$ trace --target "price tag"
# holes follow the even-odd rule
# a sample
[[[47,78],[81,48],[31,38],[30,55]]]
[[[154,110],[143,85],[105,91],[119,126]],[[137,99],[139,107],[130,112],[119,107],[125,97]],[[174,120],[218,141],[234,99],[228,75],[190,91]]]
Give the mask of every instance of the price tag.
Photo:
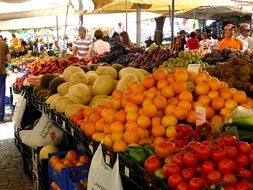
[[[92,155],[93,153],[93,147],[90,143],[89,146],[89,150],[90,148]]]
[[[129,168],[125,166],[124,170],[125,176],[129,177],[131,175],[129,174],[130,172]]]
[[[105,160],[106,164],[110,165],[110,156],[109,155],[105,155]]]
[[[71,126],[71,135],[74,136],[74,130]]]
[[[196,126],[198,126],[206,122],[206,108],[197,106],[196,109]]]
[[[187,72],[195,73],[195,74],[199,73],[199,72],[201,69],[201,65],[199,64],[189,64],[187,70],[189,71]]]
[[[62,128],[65,129],[66,129],[66,123],[63,119]]]

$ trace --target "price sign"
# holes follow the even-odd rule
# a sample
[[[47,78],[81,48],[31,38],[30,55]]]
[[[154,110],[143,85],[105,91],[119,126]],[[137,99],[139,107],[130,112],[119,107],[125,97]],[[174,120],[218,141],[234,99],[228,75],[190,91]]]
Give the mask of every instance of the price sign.
[[[110,156],[109,155],[105,155],[105,160],[106,164],[110,165]]]
[[[62,126],[63,129],[66,129],[66,123],[67,122],[63,121]]]
[[[206,108],[197,106],[196,109],[196,126],[198,126],[206,122]]]
[[[129,168],[125,166],[124,170],[125,176],[129,177],[131,175],[129,174],[130,172]]]
[[[93,147],[90,143],[89,146],[89,150],[90,148],[92,155],[93,153]]]
[[[74,136],[74,130],[71,126],[71,135]]]
[[[197,74],[197,72],[198,74],[201,69],[201,65],[199,64],[189,64],[187,69],[188,71],[188,72]]]

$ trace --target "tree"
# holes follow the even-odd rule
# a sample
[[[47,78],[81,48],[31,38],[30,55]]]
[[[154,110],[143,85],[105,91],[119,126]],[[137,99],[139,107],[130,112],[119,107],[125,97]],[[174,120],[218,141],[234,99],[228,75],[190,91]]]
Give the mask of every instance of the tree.
[[[154,36],[154,40],[157,45],[161,45],[162,44],[163,34],[163,30],[165,19],[167,17],[163,16],[162,16],[155,18],[156,26],[155,34]]]

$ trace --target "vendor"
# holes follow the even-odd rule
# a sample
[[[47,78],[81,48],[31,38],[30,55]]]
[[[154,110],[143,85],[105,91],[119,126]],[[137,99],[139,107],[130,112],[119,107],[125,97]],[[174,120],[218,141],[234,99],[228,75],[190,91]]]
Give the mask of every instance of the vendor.
[[[238,51],[242,51],[243,49],[243,43],[239,39],[234,37],[234,34],[237,28],[232,24],[227,24],[224,28],[224,37],[225,35],[224,39],[221,40],[218,45],[218,49],[221,50],[226,48],[233,49]]]
[[[26,55],[28,52],[28,46],[26,42],[25,41],[21,41],[21,47],[16,49],[15,49],[14,53],[14,57],[19,57],[23,55]]]

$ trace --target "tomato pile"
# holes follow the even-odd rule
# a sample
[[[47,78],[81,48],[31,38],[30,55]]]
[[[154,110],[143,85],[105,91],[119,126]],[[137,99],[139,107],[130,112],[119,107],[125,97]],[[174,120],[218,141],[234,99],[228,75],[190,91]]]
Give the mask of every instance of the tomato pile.
[[[179,190],[199,190],[205,187],[207,189],[211,189],[216,185],[222,186],[222,189],[231,190],[241,190],[252,189],[253,185],[252,179],[253,167],[253,145],[243,141],[238,141],[233,135],[226,135],[214,141],[202,141],[204,142],[191,141],[188,145],[178,150],[173,142],[166,142],[167,149],[165,146],[157,145],[155,151],[156,155],[151,156],[144,162],[144,168],[148,171],[166,179],[169,186],[174,189]]]

